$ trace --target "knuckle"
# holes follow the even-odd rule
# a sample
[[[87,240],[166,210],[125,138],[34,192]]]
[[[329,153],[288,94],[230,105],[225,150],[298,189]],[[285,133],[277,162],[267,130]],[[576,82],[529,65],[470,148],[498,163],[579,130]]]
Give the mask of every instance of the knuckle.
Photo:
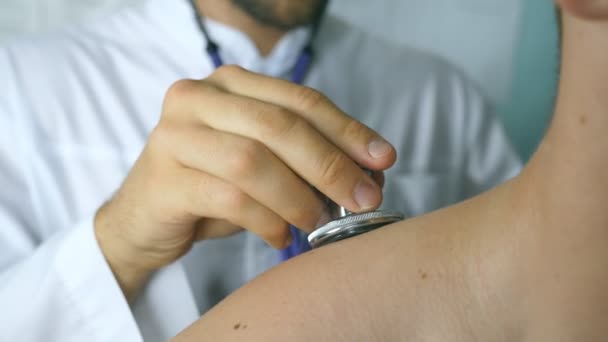
[[[312,88],[304,86],[299,86],[297,90],[294,95],[296,103],[297,108],[305,111],[315,109],[320,105],[329,101],[325,95],[318,91]]]
[[[229,79],[241,76],[242,75],[246,72],[245,69],[237,65],[222,65],[214,71],[210,78],[220,80],[225,79]]]
[[[262,139],[276,139],[287,135],[295,129],[306,123],[303,119],[291,112],[281,107],[271,107],[270,109],[258,111],[255,115],[255,122],[260,131]]]
[[[165,99],[163,105],[163,115],[184,111],[189,111],[191,106],[192,101],[199,100],[211,94],[217,93],[218,88],[208,81],[202,80],[183,79],[175,82],[168,89],[165,95]]]
[[[257,168],[258,162],[261,158],[261,156],[264,152],[264,148],[262,144],[254,140],[248,140],[240,144],[234,151],[228,167],[228,171],[232,179],[242,179],[248,177],[254,173]]]
[[[319,169],[321,170],[320,179],[320,185],[325,188],[330,187],[336,184],[339,180],[343,178],[346,170],[349,164],[349,161],[345,155],[337,150],[332,150],[323,160]]]
[[[195,88],[196,90],[197,81],[189,79],[182,79],[184,80],[179,80],[173,83],[168,89],[166,93],[165,100],[166,103],[171,104],[177,101],[181,101],[184,97],[191,96]]]
[[[370,135],[370,129],[366,126],[357,120],[351,119],[343,128],[342,132],[342,136],[349,139],[356,139],[358,140],[362,138],[366,137]]]

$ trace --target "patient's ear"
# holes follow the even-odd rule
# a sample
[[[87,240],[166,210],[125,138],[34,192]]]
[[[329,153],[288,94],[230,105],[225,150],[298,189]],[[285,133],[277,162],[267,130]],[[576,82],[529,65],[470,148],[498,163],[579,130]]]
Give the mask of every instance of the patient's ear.
[[[608,20],[608,0],[556,0],[557,4],[565,11],[573,15],[584,18],[594,20]]]

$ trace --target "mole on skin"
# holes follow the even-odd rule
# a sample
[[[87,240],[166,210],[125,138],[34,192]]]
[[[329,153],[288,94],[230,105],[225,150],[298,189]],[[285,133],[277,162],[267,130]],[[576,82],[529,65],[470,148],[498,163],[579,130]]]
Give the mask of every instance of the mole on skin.
[[[243,329],[243,330],[248,328],[247,324],[242,324],[239,322],[238,322],[234,325],[233,329],[236,330]]]

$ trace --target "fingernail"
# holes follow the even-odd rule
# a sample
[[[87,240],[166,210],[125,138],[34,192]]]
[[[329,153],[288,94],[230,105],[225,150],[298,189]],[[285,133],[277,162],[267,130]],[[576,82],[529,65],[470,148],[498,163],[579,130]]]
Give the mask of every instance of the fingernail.
[[[359,184],[355,190],[354,197],[355,201],[359,206],[362,211],[369,210],[375,208],[378,204],[380,200],[380,194],[377,186],[373,184],[366,180],[362,180]]]
[[[387,142],[381,139],[376,139],[378,140],[373,140],[368,146],[368,151],[371,156],[375,159],[377,159],[385,156],[389,154],[393,149],[393,147]]]

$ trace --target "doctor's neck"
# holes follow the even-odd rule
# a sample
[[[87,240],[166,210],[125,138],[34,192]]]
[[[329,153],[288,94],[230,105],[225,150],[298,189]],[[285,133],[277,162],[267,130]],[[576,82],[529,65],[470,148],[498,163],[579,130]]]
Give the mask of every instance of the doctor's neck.
[[[268,55],[284,34],[294,27],[304,23],[292,23],[283,21],[283,18],[279,18],[279,13],[296,10],[300,10],[302,6],[289,6],[289,0],[196,0],[201,15],[234,28],[246,34],[254,43],[262,55]],[[322,1],[314,0],[316,1],[307,0],[305,1],[297,0],[303,3],[321,3]],[[289,17],[292,13],[287,13]],[[294,17],[298,17],[297,12]]]
[[[230,0],[197,0],[197,2],[200,13],[206,17],[237,29],[246,34],[255,44],[262,55],[266,55],[270,53],[274,47],[286,32],[286,31],[272,26],[263,24],[258,21],[236,5]]]

